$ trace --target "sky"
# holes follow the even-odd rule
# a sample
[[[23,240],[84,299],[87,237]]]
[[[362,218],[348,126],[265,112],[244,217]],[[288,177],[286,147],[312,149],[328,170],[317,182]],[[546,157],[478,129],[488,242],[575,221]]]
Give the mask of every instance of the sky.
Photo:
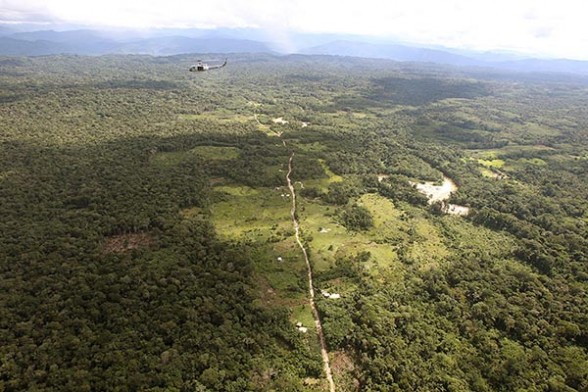
[[[288,46],[288,35],[295,32],[356,34],[389,39],[396,41],[483,51],[492,50],[511,51],[548,57],[557,57],[588,60],[588,0],[338,0],[88,0],[0,0],[0,23],[36,23],[41,28],[57,24],[71,24],[93,28],[123,28],[140,29],[163,28],[259,28],[266,32],[268,39],[280,40]]]

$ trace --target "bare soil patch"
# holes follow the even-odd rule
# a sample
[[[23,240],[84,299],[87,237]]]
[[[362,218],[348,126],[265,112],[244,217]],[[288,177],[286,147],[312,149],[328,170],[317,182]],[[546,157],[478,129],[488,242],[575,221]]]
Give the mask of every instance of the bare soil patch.
[[[152,235],[148,233],[132,233],[128,234],[124,234],[108,237],[103,244],[103,253],[122,253],[141,248],[148,248],[154,245],[155,241]]]

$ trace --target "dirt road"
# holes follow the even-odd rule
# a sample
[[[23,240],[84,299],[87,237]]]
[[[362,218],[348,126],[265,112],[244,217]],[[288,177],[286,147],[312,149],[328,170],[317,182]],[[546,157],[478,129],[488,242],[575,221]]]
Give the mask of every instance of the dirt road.
[[[290,176],[292,169],[292,162],[294,157],[294,153],[292,153],[289,159],[288,170],[286,177],[288,187],[291,194],[292,205],[290,213],[295,231],[295,238],[303,254],[306,263],[309,289],[309,302],[315,323],[316,328],[319,339],[324,367],[324,369],[329,386],[329,392],[335,392],[335,386],[332,375],[327,348],[325,341],[322,325],[318,311],[315,304],[315,295],[313,285],[313,277],[312,270],[307,251],[300,238],[300,226],[296,214],[296,196],[295,189],[291,181]]]

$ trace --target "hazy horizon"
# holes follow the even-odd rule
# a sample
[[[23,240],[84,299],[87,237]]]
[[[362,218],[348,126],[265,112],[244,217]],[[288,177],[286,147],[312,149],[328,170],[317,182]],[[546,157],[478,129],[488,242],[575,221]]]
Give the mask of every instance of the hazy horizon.
[[[169,0],[165,2],[129,0],[103,0],[97,8],[69,0],[51,0],[47,2],[39,0],[0,0],[0,24],[16,27],[25,24],[37,26],[38,30],[55,29],[59,26],[105,30],[124,30],[145,31],[161,29],[198,29],[243,28],[257,29],[261,38],[279,44],[284,52],[295,50],[292,34],[335,34],[363,36],[375,39],[429,46],[441,46],[463,50],[512,52],[542,57],[588,60],[588,54],[584,49],[588,44],[588,27],[583,20],[587,7],[582,1],[564,0],[556,3],[544,1],[528,1],[510,2],[503,0],[480,2],[457,0],[442,2],[418,0],[396,4],[375,0],[343,4],[333,1],[294,0],[285,2],[221,0],[211,3],[189,3],[179,0]]]

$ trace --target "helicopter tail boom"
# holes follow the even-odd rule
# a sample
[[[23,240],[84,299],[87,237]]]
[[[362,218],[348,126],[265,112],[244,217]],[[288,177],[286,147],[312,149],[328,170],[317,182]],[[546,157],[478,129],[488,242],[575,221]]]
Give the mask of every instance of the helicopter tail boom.
[[[227,59],[225,59],[224,63],[220,65],[214,66],[209,66],[209,69],[216,69],[221,68],[227,65]]]

